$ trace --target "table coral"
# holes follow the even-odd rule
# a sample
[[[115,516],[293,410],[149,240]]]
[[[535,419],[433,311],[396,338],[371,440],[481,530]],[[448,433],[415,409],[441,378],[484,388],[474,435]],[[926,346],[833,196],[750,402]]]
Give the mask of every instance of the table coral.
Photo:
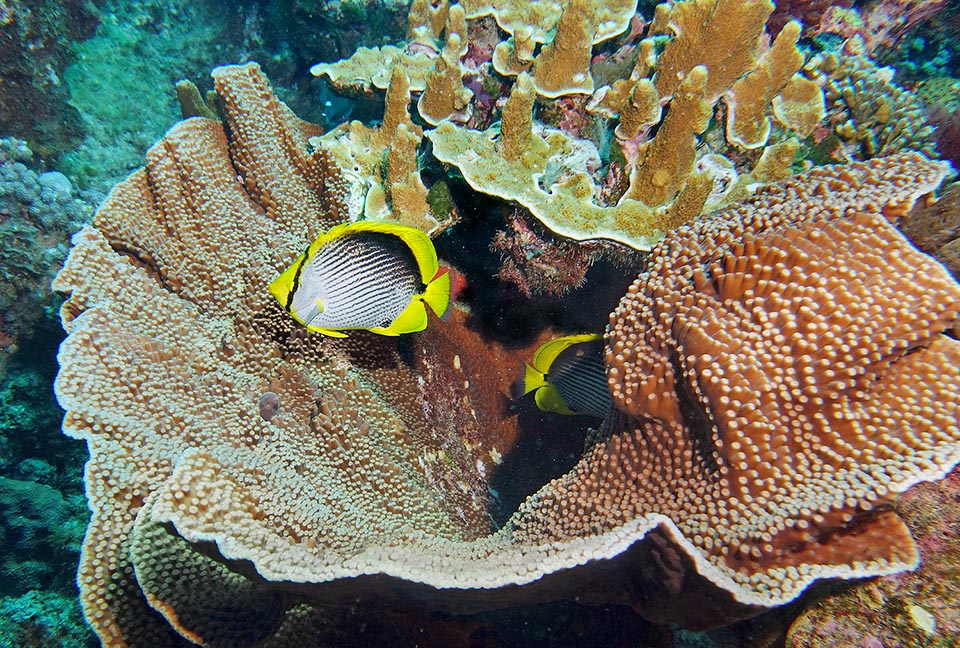
[[[230,644],[238,631],[279,647],[330,636],[331,603],[351,599],[383,610],[418,603],[461,610],[564,597],[629,604],[650,618],[702,628],[790,601],[816,580],[889,573],[913,566],[917,552],[888,501],[913,483],[941,477],[959,459],[957,342],[941,333],[957,325],[960,289],[935,263],[908,247],[887,221],[938,185],[947,169],[916,154],[823,170],[768,187],[749,201],[675,230],[654,249],[650,265],[613,314],[607,340],[612,393],[623,414],[611,418],[575,468],[528,498],[500,530],[491,531],[485,473],[507,449],[489,440],[518,433],[498,399],[508,378],[489,359],[483,338],[457,313],[402,342],[358,334],[340,341],[307,334],[276,307],[265,286],[321,228],[348,219],[345,184],[328,154],[307,145],[317,128],[298,119],[275,98],[255,64],[214,71],[225,120],[186,119],[148,152],[148,165],[112,191],[89,227],[80,232],[55,288],[70,294],[61,314],[68,336],[61,348],[56,394],[67,411],[63,429],[88,443],[87,492],[93,512],[78,575],[86,617],[106,646]],[[803,336],[805,355],[790,356],[781,337]],[[277,395],[278,411],[264,418],[259,404],[266,393]],[[727,446],[714,433],[721,424],[731,434]],[[653,400],[639,397],[641,386],[656,387]],[[739,413],[735,400],[760,398]],[[743,370],[720,372],[735,361]]]

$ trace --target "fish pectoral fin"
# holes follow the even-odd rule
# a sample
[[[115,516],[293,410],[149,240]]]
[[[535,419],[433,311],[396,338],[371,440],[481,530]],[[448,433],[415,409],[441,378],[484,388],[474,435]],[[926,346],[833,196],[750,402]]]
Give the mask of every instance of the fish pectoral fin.
[[[535,402],[539,409],[543,411],[551,412],[568,415],[574,414],[569,408],[553,385],[547,384],[537,390],[535,396]]]
[[[385,335],[396,335],[407,333],[422,331],[427,327],[428,322],[426,310],[424,303],[419,299],[413,299],[404,310],[388,327],[370,330]]]
[[[324,306],[323,302],[320,298],[315,301],[316,310],[317,308],[317,313],[323,313],[325,309]]]

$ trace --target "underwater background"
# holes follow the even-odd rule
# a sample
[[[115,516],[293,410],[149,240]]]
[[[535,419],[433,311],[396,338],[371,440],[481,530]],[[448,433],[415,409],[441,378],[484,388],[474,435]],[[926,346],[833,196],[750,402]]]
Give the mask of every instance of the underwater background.
[[[223,118],[223,100],[210,99],[213,68],[256,61],[276,98],[322,133],[355,119],[373,131],[389,120],[382,107],[390,78],[383,61],[361,73],[327,64],[348,59],[360,48],[393,46],[463,60],[467,83],[439,93],[436,106],[420,101],[408,131],[442,133],[444,119],[476,132],[498,124],[513,80],[489,69],[502,33],[491,18],[473,20],[461,53],[438,35],[422,31],[446,4],[358,1],[254,0],[227,3],[210,0],[0,0],[0,573],[0,647],[100,646],[81,610],[76,574],[90,515],[83,482],[88,445],[61,432],[64,413],[54,395],[64,296],[50,287],[66,258],[72,236],[89,224],[110,190],[146,163],[146,152],[185,117]],[[800,22],[795,48],[803,57],[798,75],[817,86],[820,111],[803,104],[801,82],[792,96],[772,91],[759,108],[770,132],[730,138],[729,105],[715,101],[685,121],[703,123],[686,137],[699,169],[720,164],[694,215],[741,200],[737,193],[827,164],[853,164],[912,150],[957,165],[960,158],[960,3],[948,0],[778,1],[756,37],[761,52],[793,19]],[[861,581],[820,584],[793,601],[748,619],[700,632],[648,620],[625,604],[589,605],[566,599],[458,615],[445,611],[376,613],[328,602],[328,626],[300,644],[341,646],[650,646],[661,647],[846,646],[960,646],[960,473],[953,469],[944,479],[913,486],[896,507],[920,548],[920,569]],[[435,134],[418,138],[411,148],[406,170],[420,177],[406,185],[379,161],[410,142],[372,137],[350,160],[387,189],[362,197],[360,210],[409,210],[411,221],[434,234],[440,259],[456,269],[457,309],[475,337],[497,348],[486,360],[510,384],[540,343],[561,333],[601,332],[621,297],[644,266],[645,252],[666,227],[643,232],[583,231],[560,221],[561,208],[509,185],[493,190]],[[438,458],[455,474],[462,460],[483,478],[462,488],[492,527],[503,525],[530,494],[573,468],[599,426],[599,420],[550,414],[504,390],[490,390],[487,405],[514,422],[499,445],[485,446],[480,469],[469,443]],[[629,191],[626,171],[638,148],[669,128],[658,115],[626,134],[628,101],[540,88],[536,118],[566,134],[591,142],[600,157],[578,159],[598,179],[594,192],[612,203]],[[651,36],[660,8],[643,0],[630,6],[622,29],[586,48],[594,87],[629,78],[646,38],[660,54],[669,32]],[[949,177],[938,205],[899,223],[915,245],[960,276],[960,190]],[[764,145],[784,158],[758,171]],[[233,637],[211,645],[282,645]],[[344,192],[344,209],[355,216],[356,187]],[[662,222],[684,223],[677,209]],[[511,42],[513,57],[524,47],[519,37]],[[399,355],[414,355],[401,339]],[[668,203],[646,195],[646,205]]]

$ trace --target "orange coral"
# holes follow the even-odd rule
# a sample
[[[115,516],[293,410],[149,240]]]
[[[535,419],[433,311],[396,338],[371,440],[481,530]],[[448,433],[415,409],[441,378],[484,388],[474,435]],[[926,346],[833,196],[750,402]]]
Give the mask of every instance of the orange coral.
[[[822,169],[767,189],[751,200],[673,231],[653,250],[649,270],[637,280],[612,316],[607,340],[610,385],[615,404],[632,418],[580,468],[599,487],[589,498],[613,503],[629,497],[625,520],[630,510],[659,511],[676,522],[683,536],[739,583],[751,583],[777,596],[789,596],[810,579],[833,575],[884,573],[913,566],[919,558],[907,531],[891,511],[892,496],[919,481],[940,478],[960,460],[960,343],[943,333],[958,323],[960,288],[938,263],[916,251],[887,220],[910,207],[917,192],[933,189],[947,172],[944,166],[905,154],[877,164]],[[648,488],[625,493],[614,490],[611,474],[628,474]],[[643,458],[611,466],[611,456]],[[597,505],[598,520],[609,520],[607,510]]]

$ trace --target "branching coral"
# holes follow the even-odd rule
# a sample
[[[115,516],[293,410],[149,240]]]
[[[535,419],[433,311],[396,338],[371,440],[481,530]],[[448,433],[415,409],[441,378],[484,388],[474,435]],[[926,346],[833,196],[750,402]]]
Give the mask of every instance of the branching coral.
[[[425,133],[438,159],[457,168],[474,190],[522,205],[553,232],[580,241],[605,238],[645,251],[671,227],[703,210],[705,179],[691,179],[699,156],[724,154],[730,146],[760,151],[738,163],[746,174],[768,144],[777,145],[791,134],[809,135],[823,114],[823,94],[818,85],[799,72],[805,58],[796,45],[800,27],[794,23],[764,52],[764,23],[774,6],[766,0],[686,0],[662,7],[639,44],[640,27],[626,36],[626,42],[614,56],[596,53],[599,44],[628,30],[634,3],[595,6],[586,0],[565,0],[558,3],[463,3],[465,28],[441,27],[446,4],[437,5],[435,18],[425,18],[421,9],[411,10],[411,40],[405,49],[362,50],[343,62],[317,65],[312,72],[328,77],[335,88],[384,88],[387,70],[399,68],[411,79],[410,91],[422,93],[418,101],[420,115],[430,126]],[[722,99],[726,98],[727,138],[712,151],[700,141]],[[478,22],[490,14],[510,37],[489,51],[488,35]],[[484,98],[485,88],[505,84],[515,76],[505,104]],[[612,120],[613,139],[599,127],[592,133],[583,125],[605,120]],[[601,88],[595,87],[593,67],[603,67]],[[616,57],[628,63],[619,67],[608,64]],[[449,5],[448,23],[460,5]],[[778,129],[774,138],[770,118],[776,117]],[[523,159],[513,151],[530,149]],[[459,47],[450,47],[451,32]]]
[[[888,155],[904,150],[916,150],[930,156],[935,155],[934,130],[925,117],[923,107],[913,94],[892,82],[893,70],[889,68],[879,68],[869,59],[861,54],[854,52],[838,56],[833,54],[827,55],[819,65],[819,72],[825,75],[823,82],[827,105],[827,120],[845,145],[845,150],[837,151],[837,157],[850,160]]]

